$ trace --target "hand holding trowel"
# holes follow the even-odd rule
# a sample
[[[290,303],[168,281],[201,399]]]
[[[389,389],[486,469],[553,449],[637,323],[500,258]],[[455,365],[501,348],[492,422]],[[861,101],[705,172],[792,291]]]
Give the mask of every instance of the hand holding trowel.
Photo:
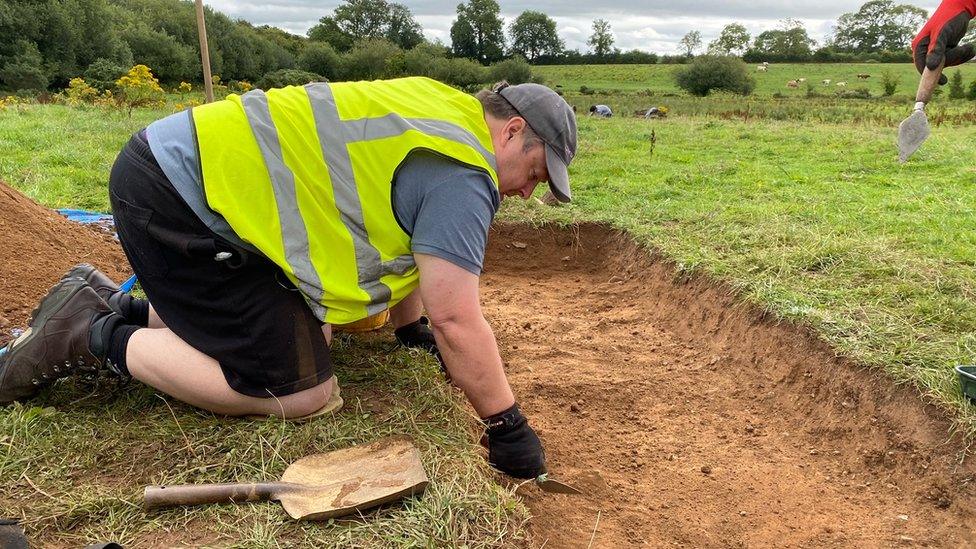
[[[912,47],[915,67],[922,75],[917,92],[915,106],[912,114],[900,124],[898,137],[899,159],[903,163],[915,152],[930,133],[930,129],[924,108],[931,98],[936,85],[946,83],[947,79],[942,73],[944,68],[963,64],[976,56],[976,51],[971,44],[958,44],[965,35],[971,18],[976,14],[976,0],[944,0],[912,42]]]

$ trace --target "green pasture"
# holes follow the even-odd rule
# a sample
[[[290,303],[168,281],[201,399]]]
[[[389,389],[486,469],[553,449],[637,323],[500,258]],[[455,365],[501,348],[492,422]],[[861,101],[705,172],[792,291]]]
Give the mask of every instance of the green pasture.
[[[811,326],[841,354],[915,388],[944,410],[956,429],[976,433],[976,413],[961,398],[951,367],[973,360],[976,349],[976,204],[973,102],[939,99],[930,112],[945,117],[909,164],[896,163],[895,125],[907,112],[914,75],[906,65],[901,99],[844,100],[832,97],[772,97],[772,79],[752,98],[727,97],[691,98],[665,89],[668,66],[540,67],[552,84],[561,82],[571,103],[582,105],[596,97],[635,108],[669,100],[672,113],[663,121],[621,116],[610,119],[579,118],[580,150],[571,170],[575,202],[556,209],[507,199],[501,215],[506,220],[607,223],[629,232],[640,242],[667,255],[683,273],[701,273],[731,284],[747,299],[777,316]],[[306,425],[232,420],[198,412],[137,385],[91,393],[64,383],[28,405],[0,408],[0,510],[23,519],[41,545],[75,545],[110,539],[132,544],[181,543],[245,547],[288,545],[337,547],[518,545],[523,538],[526,510],[486,467],[475,443],[477,424],[459,395],[446,387],[429,357],[390,350],[391,334],[339,339],[335,366],[348,404],[337,416]],[[258,505],[146,514],[138,507],[140,489],[148,483],[272,479],[299,455],[345,446],[394,431],[414,435],[428,463],[433,484],[424,498],[369,514],[368,519],[296,525],[274,506]],[[29,105],[0,111],[0,178],[45,205],[107,209],[106,182],[114,156],[132,132],[173,109],[137,110],[132,114],[92,107]],[[875,72],[897,65],[772,65],[765,78],[780,78],[790,67],[824,71],[807,79],[871,72],[870,86],[878,85]],[[583,84],[603,90],[594,96],[578,93]],[[655,73],[638,83],[644,69]]]
[[[882,74],[888,72],[900,80],[896,94],[914,94],[918,81],[918,75],[913,65],[908,63],[896,64],[866,63],[838,64],[796,63],[772,63],[765,72],[759,71],[756,64],[748,64],[750,73],[756,78],[756,95],[768,96],[778,92],[788,97],[800,97],[806,94],[806,83],[811,83],[818,92],[831,93],[865,87],[874,95],[882,95]],[[633,92],[642,91],[654,94],[677,93],[681,91],[675,84],[672,75],[681,65],[656,64],[652,65],[560,65],[538,66],[532,68],[552,87],[560,86],[564,91],[578,91],[582,86],[600,91],[623,92]],[[961,71],[966,86],[976,78],[976,68],[971,63],[958,68],[951,68],[946,71],[948,77],[956,70]],[[787,88],[787,82],[802,78],[807,80],[797,88]],[[866,79],[857,78],[857,74],[871,75]],[[837,82],[846,82],[848,86],[838,87]],[[832,80],[829,85],[822,84],[825,79]]]

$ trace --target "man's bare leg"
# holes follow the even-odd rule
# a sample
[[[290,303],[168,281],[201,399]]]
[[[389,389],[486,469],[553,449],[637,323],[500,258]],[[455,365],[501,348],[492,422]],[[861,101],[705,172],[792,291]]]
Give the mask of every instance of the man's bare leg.
[[[126,351],[126,359],[129,372],[136,379],[160,391],[189,404],[218,414],[235,416],[248,415],[272,415],[289,418],[302,416],[316,411],[327,405],[335,386],[332,380],[294,394],[276,398],[261,398],[244,395],[233,390],[227,383],[217,361],[195,349],[166,328],[153,329],[140,329],[131,336]],[[156,314],[152,311],[150,323]]]
[[[150,303],[149,309],[148,322],[148,328],[156,329],[157,328],[165,328],[166,326],[164,322],[160,318]]]
[[[395,329],[416,321],[421,317],[423,310],[423,305],[419,291],[415,290],[405,298],[390,309],[390,321]]]

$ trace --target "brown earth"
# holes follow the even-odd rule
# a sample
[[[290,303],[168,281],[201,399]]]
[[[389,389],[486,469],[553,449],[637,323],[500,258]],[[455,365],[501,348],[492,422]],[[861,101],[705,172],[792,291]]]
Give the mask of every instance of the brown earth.
[[[789,324],[778,324],[739,302],[727,288],[704,279],[679,280],[670,264],[651,257],[625,237],[600,226],[586,225],[570,230],[501,226],[493,232],[482,290],[486,313],[495,328],[511,379],[524,409],[546,444],[552,474],[587,491],[582,497],[543,494],[529,484],[521,492],[533,513],[531,547],[596,547],[859,546],[976,546],[975,468],[938,410],[925,406],[913,392],[838,358],[814,336]],[[89,261],[121,281],[130,271],[117,243],[110,237],[67,221],[0,183],[0,338],[8,337],[10,327],[25,325],[28,313],[51,284],[75,263]]]
[[[37,204],[19,192],[0,181],[0,346],[10,340],[10,329],[25,327],[30,313],[51,286],[75,264],[86,262],[93,264],[117,281],[121,281],[131,274],[127,260],[113,237],[101,231],[69,221],[64,217]]]
[[[976,546],[976,516],[973,459],[960,460],[963,448],[938,410],[925,406],[911,389],[893,386],[889,380],[835,357],[829,348],[803,329],[770,320],[736,300],[729,289],[704,279],[678,280],[673,267],[639,249],[626,237],[599,226],[588,225],[569,230],[501,226],[493,232],[482,290],[486,314],[498,337],[509,376],[525,412],[545,442],[551,474],[588,492],[585,497],[544,494],[530,484],[521,489],[533,514],[530,547],[597,547],[807,547]]]

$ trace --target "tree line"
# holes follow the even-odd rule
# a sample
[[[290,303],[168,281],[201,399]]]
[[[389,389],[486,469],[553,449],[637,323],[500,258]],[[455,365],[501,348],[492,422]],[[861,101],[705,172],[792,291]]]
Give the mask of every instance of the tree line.
[[[519,59],[538,64],[633,63],[683,63],[704,49],[700,31],[691,31],[679,42],[683,51],[676,55],[659,55],[637,49],[625,52],[614,46],[615,38],[610,22],[601,18],[593,21],[587,52],[566,48],[551,17],[539,11],[526,10],[505,27],[497,0],[469,0],[459,3],[450,31],[451,45],[425,40],[422,28],[405,5],[387,0],[347,0],[321,19],[302,37],[271,26],[256,26],[205,7],[212,71],[226,81],[289,81],[280,71],[303,71],[290,79],[300,79],[309,74],[328,79],[374,78],[424,73],[463,87],[491,75],[491,71],[478,69],[507,60],[507,67],[525,76]],[[162,82],[199,81],[201,69],[193,0],[0,0],[0,89],[63,89],[71,78],[84,75],[88,82],[109,83],[134,64],[149,65]],[[783,20],[780,26],[752,37],[740,23],[729,24],[704,50],[708,53],[739,56],[748,61],[910,61],[907,43],[926,18],[926,12],[914,6],[894,4],[894,0],[870,0],[857,11],[840,16],[834,34],[818,48],[799,20]]]

